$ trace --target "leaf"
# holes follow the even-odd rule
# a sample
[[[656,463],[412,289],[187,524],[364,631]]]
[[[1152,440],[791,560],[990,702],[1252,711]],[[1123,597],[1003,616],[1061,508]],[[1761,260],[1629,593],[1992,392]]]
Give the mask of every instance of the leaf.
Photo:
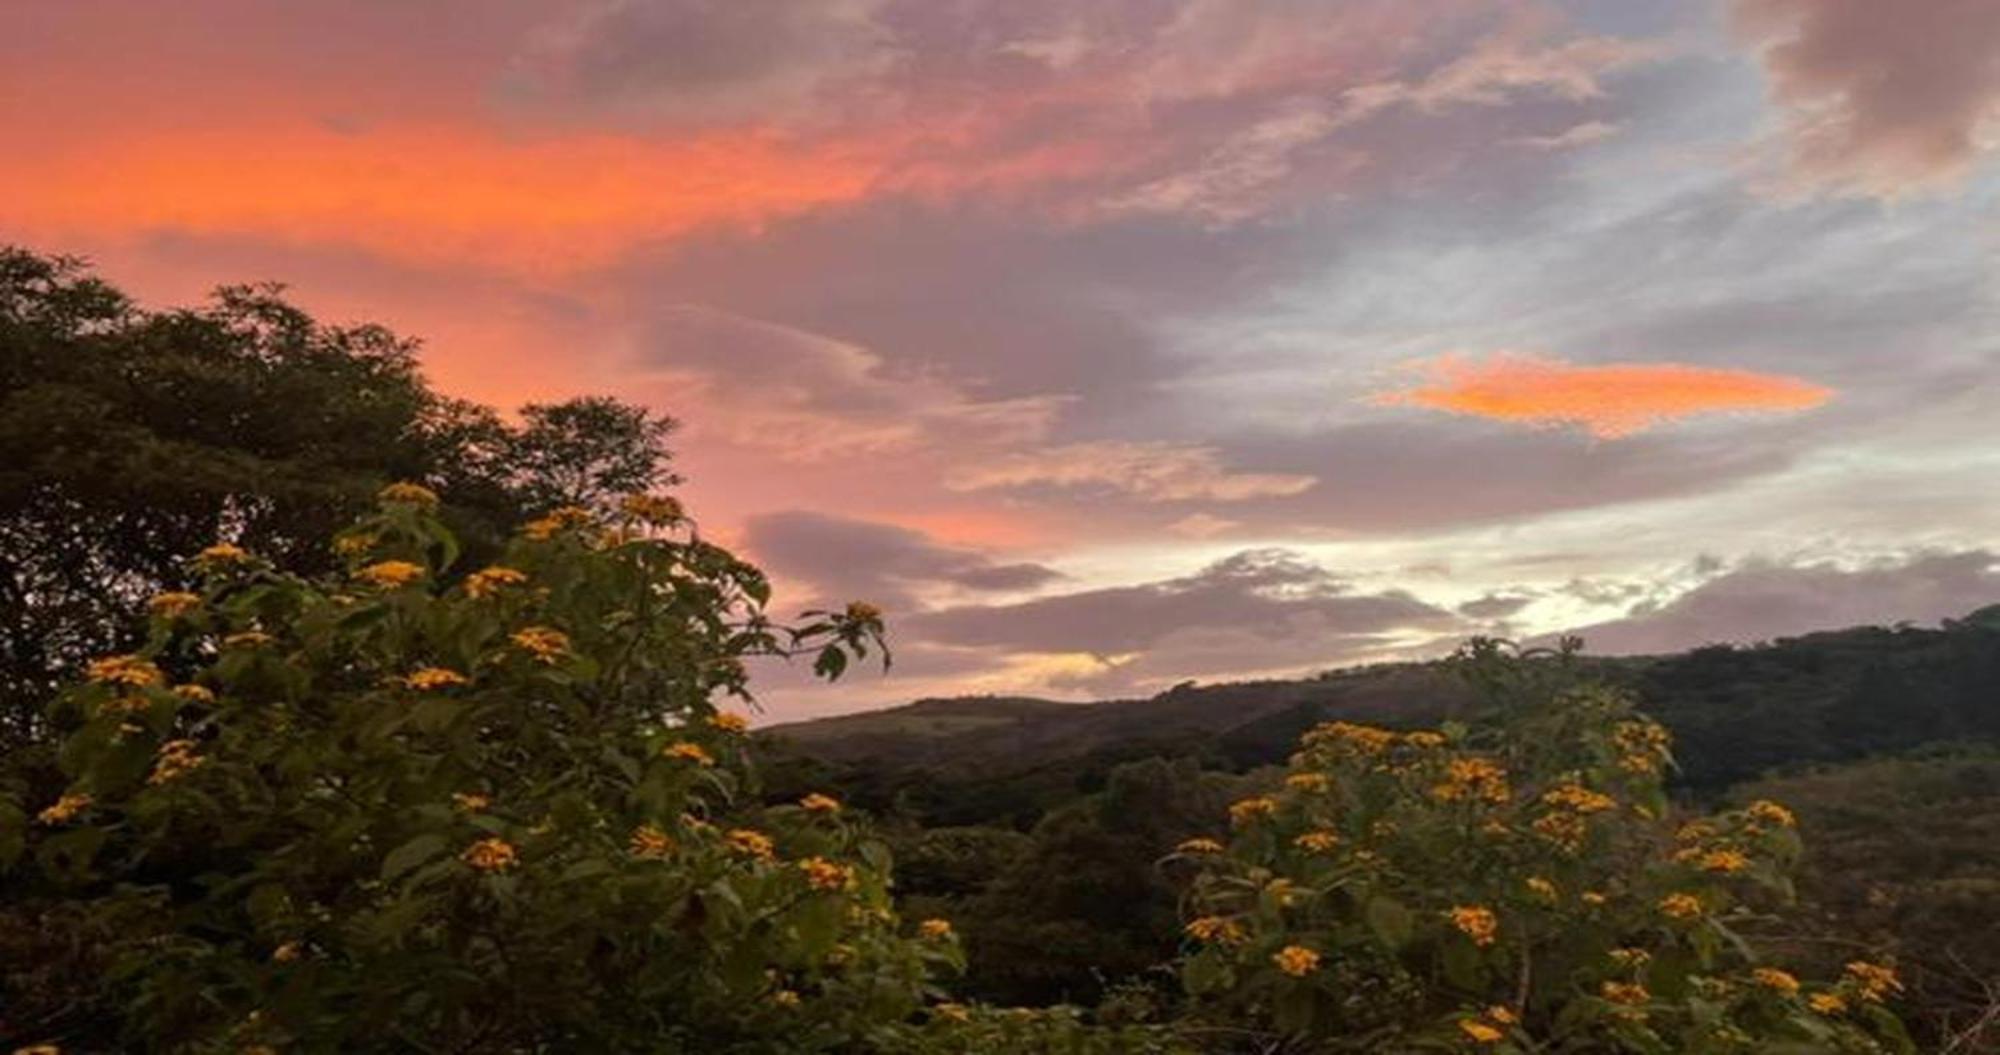
[[[1442,962],[1445,978],[1454,986],[1463,990],[1474,991],[1481,989],[1485,981],[1486,970],[1478,952],[1468,941],[1455,939],[1446,942],[1443,949]]]
[[[443,851],[447,844],[444,836],[436,833],[426,833],[414,837],[390,852],[383,860],[381,876],[384,880],[394,880],[410,870],[423,864]]]
[[[1384,897],[1375,897],[1368,902],[1364,913],[1367,924],[1379,940],[1393,951],[1400,951],[1409,941],[1413,928],[1413,918],[1408,909],[1395,899]]]

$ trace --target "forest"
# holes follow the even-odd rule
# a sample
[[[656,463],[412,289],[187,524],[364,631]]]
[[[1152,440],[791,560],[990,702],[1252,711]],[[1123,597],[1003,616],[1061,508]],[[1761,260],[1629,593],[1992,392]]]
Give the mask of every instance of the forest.
[[[752,658],[787,657],[829,680],[874,670],[894,649],[894,625],[868,599],[785,617],[758,568],[706,539],[673,491],[672,420],[608,397],[527,406],[511,417],[431,391],[409,342],[381,328],[315,321],[272,287],[229,288],[197,308],[145,310],[76,260],[0,251],[0,928],[0,1041],[24,1053],[217,1052],[1980,1052],[2000,1041],[2000,607],[1932,627],[1868,627],[1655,657],[1593,658],[1585,642],[1472,640],[1440,661],[1339,670],[1297,681],[1182,686],[1154,698],[1079,705],[1022,698],[946,700],[753,732]]]

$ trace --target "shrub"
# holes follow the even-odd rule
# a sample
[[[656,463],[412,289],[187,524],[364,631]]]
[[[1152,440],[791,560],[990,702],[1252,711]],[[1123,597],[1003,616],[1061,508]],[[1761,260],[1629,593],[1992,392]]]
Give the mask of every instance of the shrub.
[[[88,679],[59,699],[67,789],[54,801],[0,806],[0,856],[12,901],[57,904],[82,915],[77,932],[116,934],[102,954],[117,1023],[65,1026],[48,1040],[125,1050],[798,1052],[856,1047],[914,1017],[960,954],[948,927],[905,925],[891,906],[886,853],[824,795],[770,810],[752,806],[742,721],[711,698],[745,695],[745,657],[810,652],[827,675],[880,647],[880,614],[862,604],[785,629],[764,618],[765,579],[726,551],[687,536],[671,500],[640,499],[606,522],[574,509],[528,524],[496,565],[453,579],[456,546],[424,489],[402,484],[385,490],[379,511],[336,540],[347,570],[318,582],[282,573],[228,544],[202,552],[200,591],[158,596],[144,648],[93,662]]]
[[[1230,835],[1184,842],[1173,860],[1193,871],[1182,979],[1206,1021],[1249,1029],[1299,1051],[1716,1052],[1909,1050],[1902,1026],[1883,1004],[1900,986],[1888,967],[1857,960],[1835,982],[1805,982],[1763,959],[1739,932],[1742,924],[1790,895],[1787,872],[1801,850],[1790,812],[1769,801],[1708,817],[1677,819],[1662,792],[1662,773],[1671,763],[1668,734],[1609,689],[1558,684],[1560,657],[1520,660],[1519,701],[1480,723],[1400,733],[1346,722],[1323,725],[1306,734],[1278,790],[1235,803]]]

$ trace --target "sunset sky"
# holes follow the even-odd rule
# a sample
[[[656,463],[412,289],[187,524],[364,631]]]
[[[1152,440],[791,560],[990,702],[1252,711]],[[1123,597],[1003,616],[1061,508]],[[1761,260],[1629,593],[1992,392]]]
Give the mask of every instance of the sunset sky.
[[[897,670],[820,690],[770,671],[766,718],[789,719],[964,691],[1083,699],[1434,653],[1469,634],[1583,630],[1594,649],[1647,652],[1871,622],[1931,622],[2000,600],[2000,3],[1985,0],[481,0],[17,0],[0,6],[0,241],[83,255],[149,304],[190,302],[221,282],[281,279],[301,305],[334,321],[377,321],[424,340],[427,374],[444,391],[498,405],[605,392],[679,416],[678,460],[703,531],[760,560],[780,581],[780,611],[861,597],[889,610]]]

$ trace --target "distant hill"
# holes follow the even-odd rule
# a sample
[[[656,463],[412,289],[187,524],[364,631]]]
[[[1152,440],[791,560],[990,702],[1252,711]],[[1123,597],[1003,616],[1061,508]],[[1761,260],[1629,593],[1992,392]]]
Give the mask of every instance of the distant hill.
[[[1142,757],[1195,758],[1208,767],[1241,770],[1282,760],[1303,730],[1328,719],[1347,719],[1396,726],[1434,723],[1473,706],[1472,691],[1441,663],[1366,666],[1305,679],[1179,687],[1150,698],[1079,704],[1022,697],[932,699],[886,710],[777,726],[759,734],[800,780],[834,781],[878,808],[894,808],[934,823],[1029,822],[1052,804],[1095,789],[1112,766]],[[1934,629],[1862,627],[1745,646],[1712,646],[1665,656],[1588,659],[1601,675],[1638,693],[1643,706],[1676,732],[1683,787],[1708,794],[1743,780],[1809,763],[1840,761],[1927,744],[2000,741],[2000,605]]]

